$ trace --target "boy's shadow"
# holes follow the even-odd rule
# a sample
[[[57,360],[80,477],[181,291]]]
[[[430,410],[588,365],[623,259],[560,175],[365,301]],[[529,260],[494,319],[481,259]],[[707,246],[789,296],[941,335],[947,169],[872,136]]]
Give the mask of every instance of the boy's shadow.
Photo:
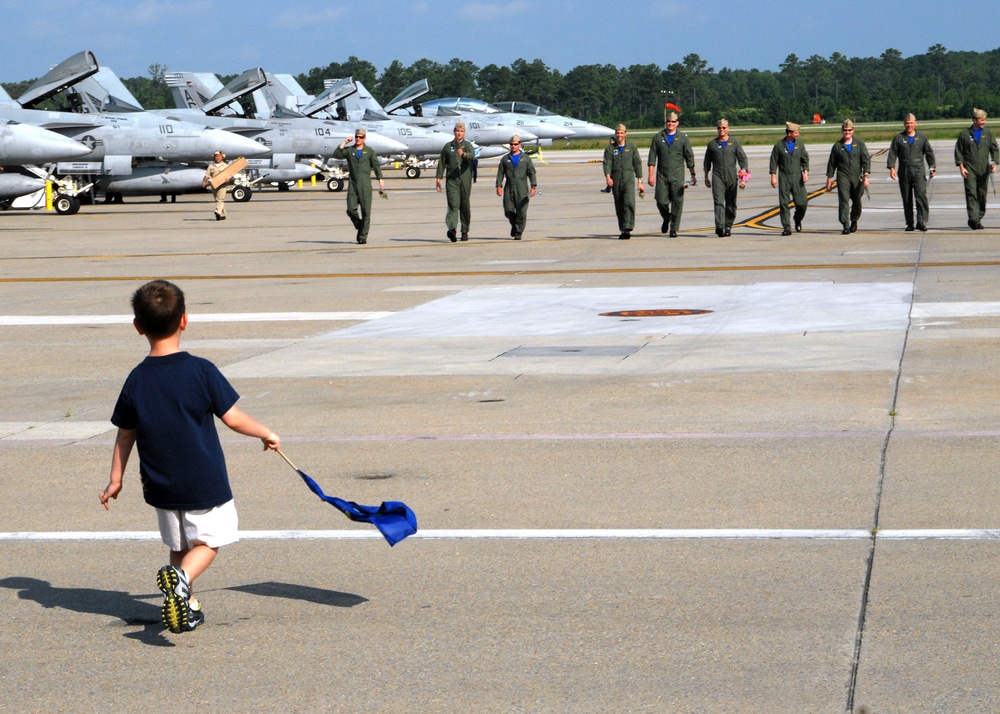
[[[124,636],[152,646],[174,647],[174,643],[162,635],[165,629],[161,623],[159,606],[141,600],[127,592],[103,590],[88,588],[58,588],[45,581],[29,577],[9,577],[0,580],[0,587],[19,590],[18,597],[23,600],[31,600],[46,608],[61,608],[77,612],[94,614],[122,619],[127,625],[142,626],[142,631],[128,633]]]
[[[123,591],[100,590],[89,588],[58,588],[45,581],[29,577],[9,577],[0,580],[0,587],[19,590],[18,597],[23,600],[31,600],[46,608],[58,607],[77,612],[95,614],[123,620],[126,625],[143,627],[141,631],[128,633],[123,636],[152,646],[173,647],[174,643],[164,636],[165,628],[160,620],[160,605],[142,601],[145,596],[135,596]],[[231,587],[226,589],[258,596],[279,597],[338,607],[352,607],[368,601],[357,595],[286,583],[265,582],[261,583]]]

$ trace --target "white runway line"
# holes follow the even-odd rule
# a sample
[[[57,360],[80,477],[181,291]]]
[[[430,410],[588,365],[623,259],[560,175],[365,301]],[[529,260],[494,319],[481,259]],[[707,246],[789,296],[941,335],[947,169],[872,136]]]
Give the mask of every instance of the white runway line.
[[[190,321],[200,323],[221,322],[225,323],[250,322],[337,321],[355,321],[372,320],[390,316],[394,312],[357,311],[355,312],[288,312],[266,313],[195,313],[189,315]],[[64,325],[126,324],[131,324],[134,319],[132,315],[82,315],[80,316],[0,316],[0,326],[41,326]]]
[[[423,530],[409,537],[415,539],[475,540],[651,540],[865,540],[871,538],[871,530],[855,529],[836,530],[832,529],[453,529],[449,530]],[[109,541],[160,541],[159,533],[155,531],[109,531],[101,532],[68,531],[64,532],[0,532],[0,542]],[[373,530],[261,530],[240,532],[240,540],[343,540],[382,539],[381,534]],[[1000,540],[1000,529],[916,529],[912,530],[886,530],[876,533],[876,539],[895,541],[926,540],[963,540],[986,541]]]

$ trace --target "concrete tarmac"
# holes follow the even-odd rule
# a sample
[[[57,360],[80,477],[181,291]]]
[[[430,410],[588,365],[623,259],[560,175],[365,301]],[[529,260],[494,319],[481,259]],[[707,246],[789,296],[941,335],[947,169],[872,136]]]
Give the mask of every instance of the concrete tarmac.
[[[14,210],[0,214],[0,483],[4,496],[0,509],[0,697],[8,711],[439,712],[984,712],[1000,710],[997,592],[1000,587],[1000,404],[994,378],[1000,335],[1000,206],[990,203],[983,231],[970,231],[950,142],[935,142],[939,163],[927,233],[905,232],[898,186],[888,178],[882,145],[870,144],[875,170],[857,234],[840,235],[835,193],[821,193],[829,145],[812,146],[811,200],[802,233],[781,237],[765,147],[748,148],[753,178],[742,192],[732,237],[716,238],[704,175],[687,191],[681,235],[663,236],[652,192],[639,201],[633,238],[621,241],[596,152],[545,152],[523,241],[513,242],[494,187],[495,162],[483,161],[474,191],[471,241],[453,244],[445,237],[445,200],[428,175],[413,181],[387,170],[388,200],[375,199],[368,245],[356,245],[343,195],[320,186],[260,192],[216,223],[209,194],[85,206],[74,216]],[[241,521],[242,541],[226,548],[195,586],[208,622],[192,634],[172,635],[161,626],[155,572],[168,559],[139,486],[135,454],[120,498],[105,512],[96,498],[107,482],[114,431],[108,419],[123,380],[148,347],[130,324],[129,294],[153,277],[174,280],[186,291],[190,323],[181,345],[218,363],[242,396],[240,406],[283,436],[283,451],[330,494],[365,504],[403,500],[417,513],[421,532],[390,549],[371,527],[352,523],[313,496],[280,458],[219,424]]]

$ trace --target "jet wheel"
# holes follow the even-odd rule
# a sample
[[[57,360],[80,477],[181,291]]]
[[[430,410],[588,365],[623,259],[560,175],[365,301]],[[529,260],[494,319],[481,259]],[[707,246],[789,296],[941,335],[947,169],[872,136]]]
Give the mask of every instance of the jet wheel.
[[[53,202],[54,207],[57,213],[61,215],[72,215],[78,212],[81,204],[79,198],[65,194],[58,194]]]
[[[410,166],[405,169],[405,177],[412,179],[420,178],[421,172],[418,167]]]
[[[250,188],[242,186],[238,186],[233,188],[231,193],[234,201],[239,202],[248,202],[252,196],[252,191]]]
[[[334,192],[339,192],[343,190],[345,184],[344,180],[336,177],[332,177],[327,180],[327,187],[329,191]]]

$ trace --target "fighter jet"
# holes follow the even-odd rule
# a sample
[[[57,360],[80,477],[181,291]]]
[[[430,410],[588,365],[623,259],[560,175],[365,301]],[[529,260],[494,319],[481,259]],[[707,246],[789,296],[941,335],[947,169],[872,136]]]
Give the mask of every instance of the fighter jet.
[[[488,106],[503,112],[511,113],[519,116],[529,128],[535,126],[536,121],[540,123],[562,128],[571,134],[566,139],[587,140],[593,140],[609,138],[615,133],[611,128],[598,124],[555,113],[532,103],[515,101],[494,102]]]
[[[248,135],[268,145],[272,152],[271,165],[254,167],[268,181],[286,182],[319,174],[319,167],[308,159],[316,156],[321,160],[331,157],[339,144],[354,134],[354,127],[342,122],[309,117],[279,105],[270,92],[267,74],[259,67],[247,71],[224,87],[215,75],[204,73],[176,72],[166,74],[165,79],[173,94],[175,103],[180,109],[168,111],[170,117],[181,111],[195,113],[204,112],[200,119],[213,126]],[[389,137],[376,135],[369,138],[367,143],[380,155],[405,152],[405,145]],[[253,117],[247,117],[239,100],[254,94],[257,111]],[[333,101],[356,91],[351,81],[337,87],[333,97]],[[343,181],[339,178],[338,190],[343,187]]]
[[[491,106],[484,101],[465,98],[440,99],[420,104],[417,100],[430,92],[429,82],[424,78],[412,84],[386,105],[385,109],[393,118],[408,117],[412,120],[449,124],[461,119],[469,126],[476,124],[489,123],[501,125],[506,136],[501,143],[506,143],[512,134],[519,134],[523,144],[550,145],[554,139],[568,139],[574,136],[574,131],[553,122],[546,122],[509,112],[504,112]]]
[[[527,131],[518,131],[512,126],[478,116],[456,114],[428,119],[418,116],[392,114],[380,105],[362,83],[357,82],[358,92],[338,102],[336,108],[337,114],[355,122],[383,122],[385,126],[402,126],[412,132],[415,139],[411,153],[406,155],[406,177],[419,178],[421,168],[430,168],[439,157],[442,149],[453,137],[453,129],[456,122],[463,121],[466,125],[466,138],[476,145],[478,158],[488,158],[502,155],[507,152],[503,147],[514,133],[520,133],[524,141],[535,141],[538,137]],[[417,142],[418,133],[420,129],[432,132],[427,141]]]
[[[451,116],[455,113],[470,117],[480,118],[487,121],[496,121],[513,128],[515,132],[520,134],[524,143],[534,142],[544,145],[550,145],[554,139],[567,140],[574,137],[574,131],[552,123],[548,123],[509,112],[503,112],[493,107],[484,101],[467,98],[444,98],[421,103],[422,116],[429,117]],[[527,134],[535,135],[537,140],[525,139]]]
[[[14,166],[26,164],[42,164],[55,161],[77,159],[92,152],[89,148],[71,139],[44,129],[11,121],[0,124],[0,166]],[[0,172],[0,201],[5,203],[12,199],[44,189],[45,180],[13,171]]]
[[[273,75],[267,72],[269,93],[279,108],[292,109],[310,117],[339,117],[355,129],[360,127],[366,130],[369,144],[373,137],[388,137],[405,144],[405,151],[398,154],[406,165],[405,174],[412,179],[420,176],[422,158],[439,156],[442,147],[452,138],[451,132],[445,133],[401,122],[374,108],[377,104],[363,84],[350,78],[325,81],[325,91],[315,97],[309,96],[293,76],[285,74]],[[344,82],[350,82],[357,92],[343,94],[336,91]],[[352,106],[368,108],[349,111],[346,106],[348,97],[356,97],[350,101]],[[274,110],[258,103],[258,114]]]
[[[383,108],[375,102],[375,107],[392,118],[408,124],[433,128],[447,135],[450,141],[455,122],[462,121],[466,126],[466,139],[482,147],[491,146],[501,146],[507,144],[513,134],[519,134],[524,142],[535,142],[540,137],[530,130],[518,127],[510,121],[510,118],[498,113],[494,116],[488,116],[484,113],[477,113],[443,109],[431,116],[425,115],[423,111],[414,109],[412,113],[402,111],[414,104],[417,98],[431,90],[426,80],[421,80],[406,88]]]
[[[205,127],[205,123],[195,124],[136,111],[82,114],[70,112],[46,111],[30,108],[96,73],[99,68],[92,52],[86,51],[77,54],[59,65],[36,82],[16,102],[4,93],[0,98],[0,117],[49,130],[75,141],[91,150],[85,161],[60,161],[47,170],[33,169],[41,177],[52,177],[59,192],[54,203],[59,214],[75,214],[81,205],[79,195],[88,190],[101,176],[131,176],[135,168],[179,162],[206,161],[216,149],[233,156],[253,157],[266,153],[267,149],[254,141],[231,133]]]

